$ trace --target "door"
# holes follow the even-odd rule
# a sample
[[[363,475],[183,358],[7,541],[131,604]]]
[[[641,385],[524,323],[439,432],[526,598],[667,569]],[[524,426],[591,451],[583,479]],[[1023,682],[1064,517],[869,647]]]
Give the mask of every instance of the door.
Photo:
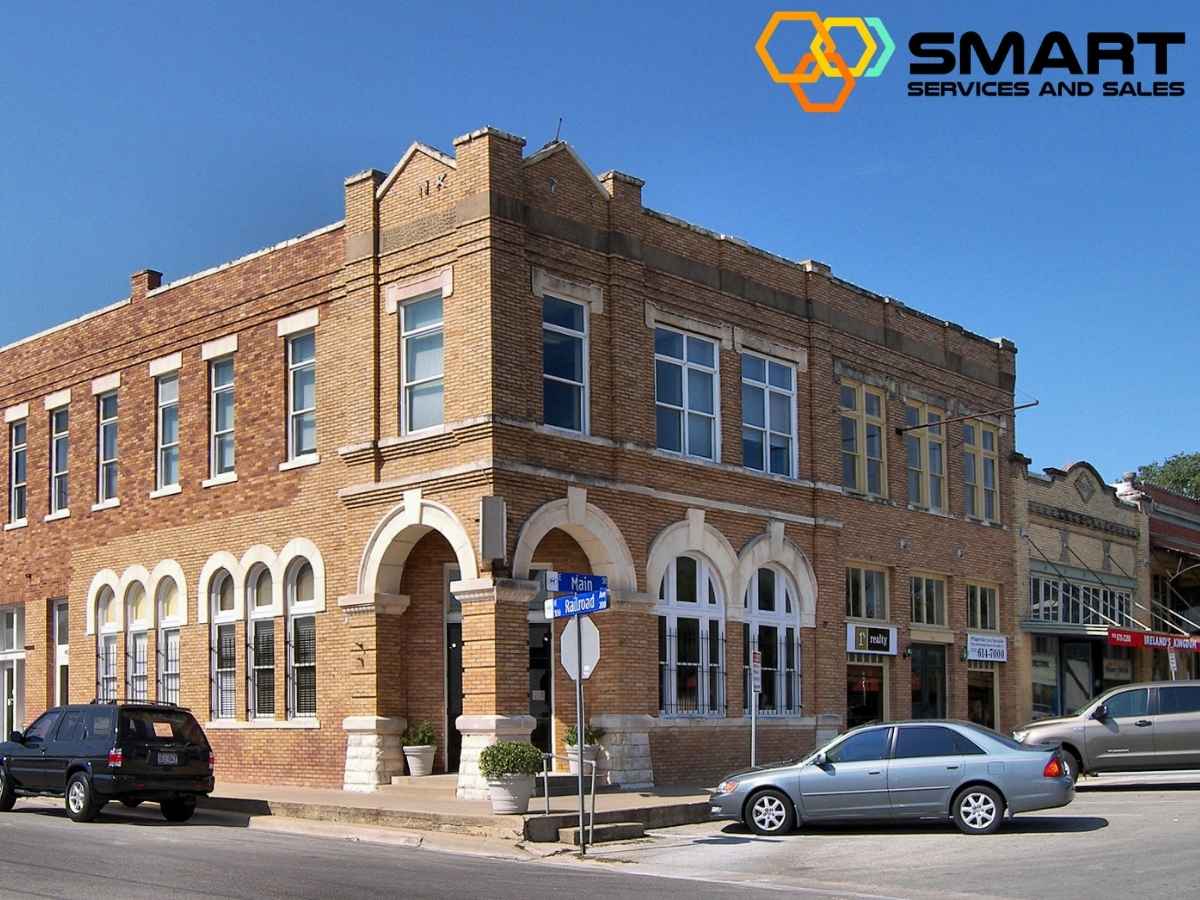
[[[529,692],[529,714],[536,722],[530,741],[544,753],[552,753],[551,738],[552,695],[552,629],[548,623],[529,623],[529,660],[528,664]]]
[[[854,733],[827,751],[825,764],[804,766],[797,777],[804,820],[809,821],[840,819],[885,819],[890,817],[890,803],[887,791],[891,727],[884,727]]]
[[[23,742],[10,754],[8,765],[10,773],[16,783],[33,790],[43,790],[47,783],[45,761],[46,744],[58,723],[61,715],[61,710],[50,710],[37,719],[25,732]]]
[[[1153,720],[1155,766],[1163,768],[1194,768],[1200,765],[1200,686],[1190,685],[1158,688],[1158,705]]]
[[[1104,720],[1088,719],[1085,725],[1086,753],[1089,759],[1089,768],[1097,771],[1132,768],[1148,768],[1154,766],[1154,724],[1149,714],[1149,689],[1136,688],[1109,695],[1104,703],[1108,712]]]
[[[55,705],[66,705],[69,701],[69,624],[68,603],[60,600],[54,607],[55,667]]]
[[[71,759],[79,757],[85,732],[84,725],[84,713],[80,710],[67,710],[64,715],[62,722],[56,732],[46,744],[42,763],[43,769],[44,787],[49,790],[65,791],[66,769]]]
[[[1063,714],[1068,715],[1086,705],[1093,695],[1092,648],[1090,642],[1062,642],[1063,668]]]
[[[456,723],[463,710],[462,659],[462,622],[447,622],[446,627],[446,713],[447,719],[446,772],[458,772],[463,737]]]
[[[901,817],[945,816],[949,808],[952,792],[962,779],[963,755],[966,743],[954,730],[941,726],[898,726],[895,749],[888,776],[889,794],[893,816]]]
[[[912,651],[911,663],[912,667],[912,718],[917,719],[938,719],[946,717],[946,652],[944,644],[919,644],[915,643],[911,645]]]

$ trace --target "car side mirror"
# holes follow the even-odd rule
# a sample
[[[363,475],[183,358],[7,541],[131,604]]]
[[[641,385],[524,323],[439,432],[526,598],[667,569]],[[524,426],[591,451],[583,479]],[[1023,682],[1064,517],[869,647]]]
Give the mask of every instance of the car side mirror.
[[[812,762],[814,766],[824,768],[828,763],[825,751],[819,751],[813,758]]]
[[[15,730],[10,733],[9,740],[11,742],[20,744],[24,742],[24,737],[21,731]]]
[[[1101,704],[1093,710],[1091,717],[1096,720],[1102,721],[1108,718],[1108,710],[1106,704]]]

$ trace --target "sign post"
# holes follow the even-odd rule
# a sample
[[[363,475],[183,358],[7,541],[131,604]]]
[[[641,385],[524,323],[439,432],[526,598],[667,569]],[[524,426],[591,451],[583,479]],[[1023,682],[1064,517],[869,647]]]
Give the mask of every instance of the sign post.
[[[1172,650],[1168,652],[1169,668],[1172,682],[1177,679],[1178,663],[1176,651]]]
[[[762,679],[761,651],[754,649],[751,654],[751,756],[750,763],[752,769],[756,766],[757,733],[757,711],[759,703],[759,695],[761,691]]]

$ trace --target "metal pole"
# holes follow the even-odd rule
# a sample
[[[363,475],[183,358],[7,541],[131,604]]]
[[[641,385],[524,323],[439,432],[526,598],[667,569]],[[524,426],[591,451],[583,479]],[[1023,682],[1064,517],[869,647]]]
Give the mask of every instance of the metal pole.
[[[582,625],[583,615],[575,618],[577,650],[576,661],[576,671],[577,741],[576,746],[578,762],[579,822],[580,855],[586,855],[587,836],[585,830],[585,803],[583,761],[583,747],[585,742],[583,704],[583,687]]]
[[[753,678],[753,671],[751,674],[751,691],[752,695],[751,706],[751,758],[750,763],[752,769],[756,766],[757,713],[758,701],[758,691],[754,689]]]

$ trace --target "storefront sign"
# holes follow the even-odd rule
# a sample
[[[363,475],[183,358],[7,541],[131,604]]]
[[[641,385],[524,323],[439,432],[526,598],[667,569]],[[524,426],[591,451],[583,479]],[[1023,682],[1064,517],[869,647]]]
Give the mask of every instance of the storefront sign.
[[[1136,648],[1146,648],[1173,651],[1183,651],[1200,652],[1200,636],[1190,636],[1112,628],[1108,628],[1108,641],[1109,645]]]
[[[1127,682],[1133,680],[1133,676],[1132,661],[1127,659],[1103,659],[1103,677],[1105,681],[1116,681]]]
[[[886,655],[897,655],[897,632],[895,626],[873,626],[847,623],[847,652]]]
[[[972,634],[967,635],[967,659],[971,661],[984,661],[1007,662],[1007,640],[1006,636]]]

